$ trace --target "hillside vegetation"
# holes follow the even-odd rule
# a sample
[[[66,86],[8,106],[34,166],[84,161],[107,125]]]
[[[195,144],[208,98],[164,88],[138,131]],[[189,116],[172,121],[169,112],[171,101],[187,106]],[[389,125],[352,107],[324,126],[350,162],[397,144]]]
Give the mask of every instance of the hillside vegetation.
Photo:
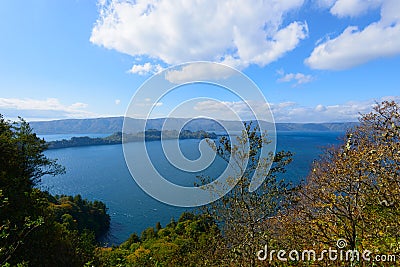
[[[163,228],[159,225],[144,231],[140,237],[132,235],[130,239],[118,247],[98,250],[98,254],[105,267],[111,265],[120,266],[397,266],[400,259],[400,157],[400,106],[394,102],[384,102],[375,106],[371,113],[362,115],[359,126],[348,130],[341,145],[327,149],[321,157],[313,163],[312,170],[304,183],[294,187],[277,177],[284,177],[285,169],[290,166],[291,153],[283,151],[277,152],[274,157],[262,159],[258,158],[258,149],[269,141],[258,134],[255,128],[247,124],[243,137],[239,136],[237,145],[231,145],[231,141],[223,136],[214,150],[223,158],[233,157],[235,164],[243,164],[245,171],[242,177],[236,177],[238,182],[234,189],[217,201],[203,207],[199,211],[201,215],[183,215],[184,218]],[[263,184],[254,192],[249,192],[249,182],[254,170],[262,162],[261,168],[265,168],[267,161],[273,161],[271,170],[267,173]],[[207,227],[199,227],[198,218],[206,218],[208,222]],[[214,177],[200,177],[200,184],[209,182]],[[243,161],[246,152],[250,159],[249,164]],[[245,152],[242,147],[250,147],[249,151]]]
[[[48,149],[52,149],[72,147],[82,146],[103,145],[109,145],[125,143],[131,142],[144,141],[157,141],[161,140],[161,138],[165,140],[170,139],[203,139],[205,138],[216,139],[217,135],[214,133],[208,133],[204,131],[197,131],[193,132],[189,130],[184,130],[180,132],[173,130],[169,131],[169,130],[162,131],[151,129],[144,132],[140,132],[135,134],[124,134],[120,132],[115,133],[109,136],[102,138],[92,138],[87,136],[83,137],[73,137],[69,140],[63,139],[64,140],[54,141],[48,142]]]
[[[122,132],[124,117],[111,117],[109,118],[83,119],[72,119],[49,121],[38,121],[29,123],[37,134],[78,134],[99,133],[106,134]],[[193,132],[201,130],[209,132],[224,132],[224,129],[221,125],[222,124],[232,131],[241,131],[243,122],[237,121],[221,121],[220,125],[217,121],[201,118],[194,119],[186,124],[187,119],[179,118],[170,118],[150,119],[146,120],[140,119],[127,118],[127,123],[132,133],[143,132],[143,129],[150,130],[150,129],[161,130],[174,130],[181,129],[181,125],[185,125],[182,130],[189,130]],[[342,132],[358,124],[354,122],[346,122],[344,123],[275,123],[276,131],[338,131]],[[264,128],[269,126],[267,122],[260,122]],[[164,127],[165,120],[168,120],[168,126]]]
[[[149,227],[139,235],[134,233],[128,240],[118,246],[104,248],[95,243],[95,232],[98,236],[107,229],[109,221],[104,203],[83,201],[81,197],[52,196],[33,187],[44,174],[58,175],[64,170],[54,161],[46,158],[43,154],[46,144],[33,133],[27,123],[23,121],[13,124],[0,117],[0,230],[0,255],[1,265],[38,266],[398,266],[400,258],[400,107],[397,103],[385,101],[375,106],[372,112],[362,115],[359,125],[346,131],[342,144],[326,149],[319,159],[313,162],[311,171],[305,182],[297,186],[285,183],[285,169],[290,167],[291,153],[287,151],[279,151],[264,158],[260,158],[260,148],[269,143],[268,136],[259,133],[257,127],[245,123],[245,130],[234,145],[225,135],[212,147],[223,160],[234,159],[232,163],[242,168],[243,173],[227,180],[237,184],[233,189],[218,200],[200,208],[194,213],[184,213],[177,221],[173,220],[164,227],[157,223],[155,227]],[[252,179],[263,179],[259,188],[253,192],[248,188]],[[206,184],[215,177],[199,177],[199,184]],[[253,175],[258,167],[260,171]],[[268,169],[268,162],[273,165]]]
[[[96,239],[108,231],[110,220],[104,204],[98,201],[92,202],[82,199],[79,195],[74,197],[60,196],[52,196],[48,193],[42,191],[35,187],[43,175],[57,175],[64,172],[64,168],[56,163],[56,161],[46,158],[42,152],[48,147],[45,142],[37,137],[26,122],[22,120],[15,123],[7,122],[0,114],[0,266],[81,266],[94,260],[94,251],[97,244]]]

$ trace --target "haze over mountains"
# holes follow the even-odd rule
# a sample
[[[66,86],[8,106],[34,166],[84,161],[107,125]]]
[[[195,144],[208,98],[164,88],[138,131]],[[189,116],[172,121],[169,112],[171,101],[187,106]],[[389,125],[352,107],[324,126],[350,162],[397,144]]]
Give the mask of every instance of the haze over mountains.
[[[124,117],[108,117],[106,118],[78,119],[69,119],[49,121],[39,121],[29,123],[37,134],[82,134],[91,133],[108,134],[122,131]],[[276,127],[277,131],[344,131],[348,128],[356,125],[356,122],[346,122],[342,123],[276,123]],[[199,118],[191,121],[185,125],[184,130],[196,131],[201,130],[208,131],[223,132],[222,126],[215,121],[209,119]],[[128,118],[130,127],[132,129],[132,133],[142,131],[146,121],[143,119],[138,119]],[[151,129],[161,130],[166,118],[161,118],[157,119],[147,119],[146,130]],[[168,127],[162,130],[179,130],[181,125],[188,120],[180,118],[169,118]],[[234,131],[242,129],[240,121],[222,121],[225,126]],[[266,126],[267,122],[261,122]]]

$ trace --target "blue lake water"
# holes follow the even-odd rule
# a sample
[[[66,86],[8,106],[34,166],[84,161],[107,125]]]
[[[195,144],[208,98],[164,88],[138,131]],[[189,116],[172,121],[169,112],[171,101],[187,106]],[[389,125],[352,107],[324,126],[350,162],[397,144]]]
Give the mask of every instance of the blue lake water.
[[[111,219],[111,226],[110,233],[104,240],[109,244],[119,244],[128,238],[131,233],[135,232],[139,233],[149,226],[153,226],[159,221],[164,227],[173,217],[177,219],[185,209],[166,205],[152,198],[140,189],[131,176],[125,162],[121,145],[106,145],[102,146],[75,147],[45,151],[46,156],[57,159],[60,164],[66,167],[66,174],[54,177],[43,177],[41,187],[53,194],[62,194],[73,195],[80,194],[86,199],[103,201],[107,205]],[[288,167],[284,178],[295,183],[305,178],[309,170],[313,160],[318,158],[322,148],[332,144],[339,144],[338,138],[343,133],[333,132],[278,132],[277,150],[287,150],[294,153],[293,161]],[[183,185],[193,185],[199,173],[187,173],[174,168],[163,155],[160,141],[147,142],[147,148],[151,157],[156,164],[157,169],[172,182]],[[180,147],[184,155],[190,159],[196,159],[200,154],[198,150],[199,140],[179,140]],[[200,174],[214,176],[220,172],[224,165],[223,161],[217,158],[214,163]],[[42,135],[47,141],[69,138],[65,135],[50,136]],[[172,145],[173,140],[168,140],[163,145]],[[135,149],[138,143],[130,143],[131,148]],[[88,135],[92,137],[97,137],[97,135]]]

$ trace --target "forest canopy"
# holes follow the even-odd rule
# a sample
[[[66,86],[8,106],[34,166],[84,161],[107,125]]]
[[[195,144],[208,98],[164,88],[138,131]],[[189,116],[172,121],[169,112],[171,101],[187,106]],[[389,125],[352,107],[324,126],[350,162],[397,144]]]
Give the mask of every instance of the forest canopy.
[[[109,230],[110,218],[106,211],[104,203],[97,201],[92,202],[82,199],[79,195],[74,197],[62,196],[52,196],[48,193],[40,190],[36,187],[43,175],[57,175],[64,172],[64,168],[55,161],[46,157],[43,152],[47,147],[45,141],[37,137],[30,127],[28,123],[22,120],[15,122],[6,121],[0,114],[0,265],[43,266],[81,266],[94,260],[94,249],[97,245],[96,239]]]
[[[257,132],[257,127],[247,125],[235,146],[223,135],[217,146],[213,147],[221,158],[234,157],[239,164],[246,152],[251,160],[242,176],[232,178],[239,180],[234,189],[219,200],[203,207],[193,213],[183,213],[177,221],[173,220],[163,227],[160,223],[146,229],[139,235],[134,233],[121,245],[110,247],[102,247],[94,240],[108,229],[110,221],[105,205],[99,201],[90,202],[79,196],[52,196],[34,187],[44,174],[56,175],[65,171],[53,160],[47,159],[43,154],[47,144],[34,134],[27,123],[22,120],[16,123],[9,122],[0,117],[0,255],[1,265],[40,266],[177,266],[368,266],[395,266],[400,259],[400,144],[400,106],[395,102],[386,101],[376,104],[370,113],[361,115],[359,123],[344,134],[341,144],[327,148],[321,156],[313,162],[310,172],[305,181],[295,186],[285,182],[285,170],[290,167],[292,154],[287,151],[280,151],[263,160],[258,157],[258,149],[269,143],[268,136]],[[329,248],[355,252],[371,251],[368,261],[360,257],[328,259],[320,256]],[[265,182],[254,192],[249,191],[249,179],[256,166],[267,166],[268,161],[273,163],[271,169],[265,170]],[[268,252],[263,248],[270,248],[274,251],[308,251],[306,260],[301,254],[281,255],[287,260],[280,260],[276,254],[260,255]],[[206,183],[215,177],[199,177],[199,183]],[[377,256],[383,256],[390,262],[376,262]]]

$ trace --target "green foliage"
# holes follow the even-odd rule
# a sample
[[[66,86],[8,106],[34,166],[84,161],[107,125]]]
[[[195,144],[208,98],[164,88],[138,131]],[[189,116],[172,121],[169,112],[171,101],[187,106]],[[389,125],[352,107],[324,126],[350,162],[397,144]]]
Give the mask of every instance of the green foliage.
[[[95,241],[95,236],[93,232],[102,233],[109,224],[109,219],[104,204],[100,202],[89,202],[78,196],[74,198],[66,197],[54,197],[34,187],[43,175],[56,175],[64,172],[64,168],[57,164],[55,160],[47,159],[43,153],[47,147],[46,143],[35,135],[28,124],[24,120],[14,123],[7,121],[0,115],[0,265],[9,266],[82,266],[94,259]],[[66,198],[70,203],[63,202]],[[100,227],[98,223],[105,223]]]
[[[54,149],[70,147],[85,146],[102,145],[106,145],[121,144],[123,140],[126,143],[127,142],[144,141],[142,140],[150,141],[161,140],[161,136],[164,139],[198,139],[209,138],[214,139],[218,136],[214,133],[208,133],[204,131],[197,131],[193,132],[188,130],[184,130],[180,132],[173,130],[160,131],[155,129],[151,129],[144,132],[139,132],[135,134],[126,134],[121,132],[117,132],[109,136],[102,138],[92,138],[87,136],[81,137],[73,137],[69,140],[64,139],[62,140],[52,141],[47,144],[49,149]]]
[[[84,199],[79,195],[73,196],[75,197],[62,195],[53,197],[49,200],[52,208],[58,222],[66,224],[70,230],[77,230],[82,233],[86,229],[92,230],[97,238],[101,237],[103,235],[108,231],[110,224],[110,217],[107,213],[107,209],[104,203],[97,201],[92,202]]]
[[[63,168],[45,157],[42,152],[46,149],[46,145],[44,141],[39,139],[32,131],[28,123],[21,119],[18,123],[13,123],[6,121],[0,114],[0,184],[1,194],[0,231],[0,263],[3,264],[12,259],[20,250],[27,238],[38,228],[44,224],[44,215],[42,211],[43,207],[43,200],[33,187],[40,179],[44,174],[56,175],[63,172]]]
[[[347,243],[346,250],[356,250],[360,251],[369,250],[376,254],[399,255],[400,251],[400,146],[400,106],[394,102],[385,102],[376,105],[371,113],[362,115],[358,126],[348,131],[343,143],[339,146],[327,149],[320,159],[314,163],[306,183],[294,195],[288,208],[274,223],[278,226],[278,244],[295,249],[306,249],[315,248],[321,250],[330,246],[335,248],[337,239],[344,239]],[[364,266],[362,262],[352,262],[351,266]]]
[[[260,133],[258,128],[251,124],[246,124],[241,136],[238,136],[235,143],[225,137],[220,138],[219,145],[210,144],[220,157],[227,161],[231,160],[232,164],[238,164],[238,169],[244,170],[243,175],[230,178],[237,182],[234,188],[218,200],[203,207],[203,211],[215,220],[221,227],[223,233],[222,238],[218,240],[220,249],[217,257],[224,265],[245,266],[256,266],[255,254],[264,243],[271,239],[272,234],[266,222],[281,210],[283,201],[286,197],[289,187],[282,178],[277,175],[284,173],[286,165],[291,162],[291,153],[282,151],[274,155],[269,154],[266,158],[260,158],[260,148],[270,143],[265,133]],[[251,178],[258,167],[260,177],[252,178],[264,181],[256,191],[250,193]],[[209,177],[201,177],[201,184],[206,184],[210,182]]]
[[[178,222],[169,224],[163,229],[160,225],[157,231],[152,227],[145,229],[140,238],[135,233],[126,241],[118,247],[110,248],[99,248],[96,253],[100,266],[199,266],[213,259],[213,252],[211,248],[220,234],[219,229],[210,217],[203,215],[198,215],[191,213],[183,213]]]
[[[335,248],[337,239],[344,238],[347,242],[347,249],[369,250],[380,253],[400,255],[399,219],[400,213],[400,106],[394,102],[383,102],[375,107],[373,112],[362,116],[359,125],[349,131],[342,145],[330,148],[314,164],[305,184],[292,189],[281,177],[291,160],[290,152],[279,152],[265,159],[259,159],[259,149],[269,141],[253,127],[246,124],[246,130],[234,146],[227,138],[222,137],[219,146],[214,147],[219,156],[227,160],[232,156],[239,165],[248,157],[251,161],[244,166],[244,174],[233,189],[219,200],[205,207],[202,214],[184,212],[177,221],[173,219],[163,228],[159,222],[154,226],[145,229],[140,236],[133,234],[120,246],[109,248],[96,247],[94,240],[108,229],[110,220],[104,204],[98,201],[90,202],[78,196],[52,196],[33,187],[43,174],[55,175],[63,171],[62,167],[42,155],[47,145],[33,134],[27,123],[22,120],[15,125],[0,118],[0,266],[241,266],[328,266],[333,262],[257,262],[256,252],[266,244],[271,248],[290,250],[314,249],[317,253],[329,247]],[[256,167],[265,168],[272,161],[272,168],[263,174],[266,179],[256,192],[249,192],[250,179]],[[361,262],[335,262],[337,266],[362,265]],[[151,136],[160,137],[158,132],[150,131]],[[202,176],[202,182],[207,183],[210,178]]]

